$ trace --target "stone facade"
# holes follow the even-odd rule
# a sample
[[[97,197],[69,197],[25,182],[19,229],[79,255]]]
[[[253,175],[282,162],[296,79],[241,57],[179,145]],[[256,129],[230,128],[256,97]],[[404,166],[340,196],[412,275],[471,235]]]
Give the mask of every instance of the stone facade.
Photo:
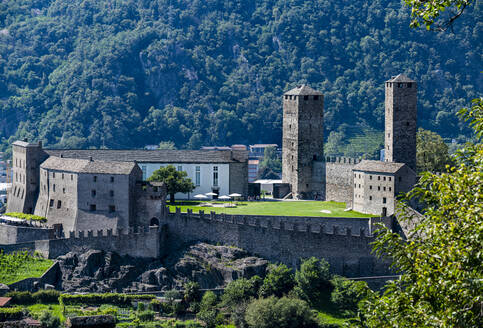
[[[314,194],[319,191],[322,181],[313,181],[313,175],[314,161],[323,160],[323,147],[324,99],[323,94],[305,85],[303,85],[285,93],[283,97],[283,118],[282,182],[291,184],[292,190],[292,194],[294,198],[312,198]]]
[[[401,74],[385,82],[385,161],[389,162],[406,163],[412,170],[416,171],[416,143],[417,121],[417,82]]]

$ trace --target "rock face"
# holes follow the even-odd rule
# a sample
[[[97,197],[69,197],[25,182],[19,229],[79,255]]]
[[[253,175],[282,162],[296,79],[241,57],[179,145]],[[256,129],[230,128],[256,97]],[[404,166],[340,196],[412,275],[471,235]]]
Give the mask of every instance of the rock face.
[[[216,288],[225,286],[229,282],[242,277],[249,278],[255,275],[264,276],[268,261],[260,258],[251,256],[243,250],[235,247],[225,246],[216,246],[203,243],[189,245],[172,254],[163,261],[159,260],[154,261],[135,258],[127,256],[122,257],[115,253],[93,250],[82,253],[72,252],[58,258],[62,275],[60,288],[66,291],[87,292],[134,291],[163,291],[182,287],[187,281],[197,281],[202,288]]]

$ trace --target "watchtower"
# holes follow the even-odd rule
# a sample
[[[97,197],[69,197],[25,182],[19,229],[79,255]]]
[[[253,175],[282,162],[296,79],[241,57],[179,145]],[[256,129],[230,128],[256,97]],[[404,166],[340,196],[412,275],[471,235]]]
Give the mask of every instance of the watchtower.
[[[312,197],[312,192],[318,192],[317,187],[312,184],[313,167],[314,161],[319,161],[323,160],[323,128],[324,124],[323,109],[323,94],[305,85],[302,85],[285,93],[283,97],[283,135],[282,158],[282,181],[291,185],[293,198],[307,198]]]
[[[405,163],[416,172],[416,142],[417,120],[417,82],[402,74],[400,74],[385,82],[385,161],[390,162]]]
[[[42,147],[42,143],[29,143],[26,141],[17,141],[12,144],[12,166],[13,178],[11,190],[8,196],[7,205],[7,212],[18,212],[32,214],[34,210],[38,195],[39,189],[39,168],[40,164],[47,156]]]

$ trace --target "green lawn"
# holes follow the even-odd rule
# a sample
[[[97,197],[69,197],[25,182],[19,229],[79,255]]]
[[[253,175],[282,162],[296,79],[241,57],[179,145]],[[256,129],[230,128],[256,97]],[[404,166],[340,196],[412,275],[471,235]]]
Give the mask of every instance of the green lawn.
[[[333,202],[309,201],[264,201],[242,202],[237,202],[237,208],[207,207],[201,207],[197,201],[179,201],[174,205],[169,205],[171,211],[174,212],[176,207],[180,207],[182,212],[186,212],[190,208],[196,213],[203,209],[206,214],[214,211],[217,213],[253,215],[273,215],[296,216],[331,217],[369,217],[374,216],[351,211],[345,212],[345,203]],[[223,202],[215,201],[214,204],[222,204]],[[330,211],[330,213],[324,213],[320,210]]]
[[[39,277],[53,264],[53,260],[45,259],[39,256],[33,256],[29,255],[25,252],[21,252],[15,253],[8,254],[0,253],[0,283],[9,284],[28,278],[35,278]]]

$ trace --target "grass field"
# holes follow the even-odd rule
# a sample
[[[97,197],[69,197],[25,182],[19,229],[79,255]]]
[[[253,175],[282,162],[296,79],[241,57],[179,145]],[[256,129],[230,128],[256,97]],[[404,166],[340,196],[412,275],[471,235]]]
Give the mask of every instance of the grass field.
[[[253,215],[273,215],[296,216],[331,217],[369,217],[374,216],[351,211],[344,212],[346,203],[313,201],[264,201],[242,202],[237,202],[237,208],[209,207],[201,207],[199,204],[203,202],[191,201],[181,202],[180,200],[173,205],[169,205],[171,211],[174,212],[176,207],[180,207],[182,212],[186,212],[188,209],[192,209],[195,214],[202,210],[206,213],[213,211],[217,213]],[[214,204],[222,204],[223,202],[216,201]],[[329,213],[320,212],[323,210],[331,212]]]
[[[37,256],[32,256],[23,251],[18,253],[14,253],[8,254],[0,253],[0,283],[9,284],[28,278],[36,278],[41,276],[53,263],[53,261]]]

